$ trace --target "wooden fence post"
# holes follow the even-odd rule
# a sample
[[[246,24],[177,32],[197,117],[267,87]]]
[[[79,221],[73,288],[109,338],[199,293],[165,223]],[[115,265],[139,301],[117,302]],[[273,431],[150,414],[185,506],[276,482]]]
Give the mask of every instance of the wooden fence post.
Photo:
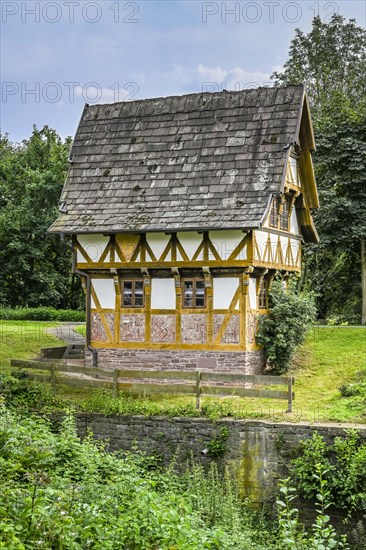
[[[293,384],[294,380],[293,377],[289,377],[288,380],[288,408],[287,412],[290,413],[294,412],[293,411],[293,408],[292,404],[293,400]]]
[[[117,369],[116,368],[113,372],[113,397],[117,398],[119,393],[118,386],[119,370]]]
[[[200,409],[200,405],[201,389],[201,373],[202,372],[198,371],[196,373],[196,409]]]

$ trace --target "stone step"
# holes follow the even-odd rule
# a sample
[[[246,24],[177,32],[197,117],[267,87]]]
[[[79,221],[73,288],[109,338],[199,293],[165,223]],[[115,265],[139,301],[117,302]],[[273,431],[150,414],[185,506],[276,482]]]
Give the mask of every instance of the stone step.
[[[84,360],[85,355],[84,352],[84,346],[79,344],[70,344],[66,349],[62,357],[65,360]]]

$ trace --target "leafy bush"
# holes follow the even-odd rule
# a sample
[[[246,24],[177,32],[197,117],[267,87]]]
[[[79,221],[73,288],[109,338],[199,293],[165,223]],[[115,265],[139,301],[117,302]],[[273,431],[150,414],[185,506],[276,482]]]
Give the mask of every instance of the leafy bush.
[[[50,321],[56,321],[63,322],[67,321],[72,322],[85,322],[85,312],[73,310],[59,310],[48,307],[39,307],[37,308],[18,308],[12,309],[4,308],[0,308],[0,320],[13,320]]]
[[[59,410],[63,411],[70,408],[70,403],[57,394],[53,392],[51,385],[29,380],[27,372],[21,370],[13,371],[11,375],[0,373],[0,396],[5,405],[17,409],[21,409],[25,411],[30,410],[36,410],[40,412],[50,412]]]
[[[365,406],[366,404],[366,370],[362,369],[356,373],[356,381],[352,383],[347,383],[349,384],[344,383],[339,387],[339,391],[342,397],[346,398],[359,397],[365,399]]]
[[[299,524],[298,509],[293,507],[294,502],[296,498],[296,489],[290,486],[290,477],[284,480],[280,480],[280,496],[277,500],[279,531],[279,538],[281,542],[281,548],[304,550],[348,550],[349,548],[346,535],[338,536],[336,530],[330,523],[330,518],[325,511],[331,506],[330,495],[328,488],[328,483],[324,476],[328,473],[320,464],[316,464],[313,476],[314,481],[317,485],[316,502],[315,506],[317,514],[315,522],[312,525],[312,532],[308,534],[305,533],[303,525]]]
[[[290,511],[292,489],[282,486],[279,520],[269,524],[262,515],[248,511],[247,502],[239,499],[236,472],[227,468],[223,476],[214,462],[206,474],[202,465],[190,463],[183,469],[172,462],[168,468],[160,468],[155,459],[135,450],[122,456],[106,452],[103,443],[94,441],[90,435],[81,442],[77,435],[73,416],[66,416],[58,433],[51,431],[49,421],[29,415],[25,417],[0,406],[0,547],[12,550],[30,550],[36,548],[43,550],[142,550],[233,550],[334,549],[347,548],[337,537],[324,512],[328,501],[328,486],[320,466],[316,466],[318,492],[321,496],[318,516],[311,532],[307,533],[298,522],[296,510]]]
[[[46,421],[28,416],[24,418],[3,408],[0,413],[0,547],[9,549],[102,550],[139,550],[164,549],[197,550],[212,549],[265,550],[259,539],[270,541],[272,537],[268,531],[261,535],[251,524],[249,512],[245,512],[235,490],[233,478],[226,477],[223,481],[214,465],[207,478],[201,466],[193,466],[178,474],[174,463],[166,470],[159,469],[154,460],[136,451],[122,458],[106,452],[102,444],[94,442],[89,436],[81,443],[77,437],[73,417],[65,417],[59,434],[52,433]]]
[[[216,457],[220,457],[224,455],[227,449],[227,441],[230,434],[228,429],[226,426],[222,426],[220,429],[218,434],[214,435],[212,439],[209,441],[208,445],[209,455]]]
[[[314,478],[314,472],[319,464],[325,473],[323,478],[326,480],[331,502],[351,513],[353,510],[366,511],[366,444],[361,444],[359,435],[356,430],[348,430],[345,437],[337,437],[332,445],[326,444],[325,439],[316,432],[311,439],[301,442],[299,450],[299,456],[292,460],[290,469],[292,483],[304,498],[315,499],[318,492],[317,482]]]
[[[296,350],[304,340],[309,326],[315,319],[316,312],[314,298],[312,294],[299,293],[295,291],[295,285],[292,281],[286,290],[280,281],[275,281],[269,294],[270,304],[268,316],[260,316],[258,329],[256,339],[258,344],[262,346],[266,355],[268,365],[273,373],[280,374],[287,372],[290,366],[293,355]]]
[[[366,397],[366,382],[357,382],[359,383],[345,384],[345,383],[340,386],[339,389],[341,396],[347,398],[347,397],[362,396]]]

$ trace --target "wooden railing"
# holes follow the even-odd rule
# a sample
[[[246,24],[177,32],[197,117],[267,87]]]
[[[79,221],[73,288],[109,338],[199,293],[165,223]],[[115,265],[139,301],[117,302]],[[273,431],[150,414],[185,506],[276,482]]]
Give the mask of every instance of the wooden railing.
[[[28,373],[29,378],[49,381],[55,391],[57,383],[80,387],[104,387],[111,388],[116,397],[120,391],[134,393],[184,393],[196,395],[196,408],[200,409],[200,400],[203,395],[250,397],[280,399],[286,399],[288,403],[288,412],[292,412],[292,404],[294,397],[293,386],[295,381],[293,377],[286,377],[263,375],[251,375],[194,371],[162,371],[121,369],[109,370],[93,367],[88,367],[61,363],[26,360],[11,360],[11,366],[34,371],[45,371],[50,373],[46,376],[32,372]],[[263,386],[286,386],[283,390],[271,389],[263,389]]]

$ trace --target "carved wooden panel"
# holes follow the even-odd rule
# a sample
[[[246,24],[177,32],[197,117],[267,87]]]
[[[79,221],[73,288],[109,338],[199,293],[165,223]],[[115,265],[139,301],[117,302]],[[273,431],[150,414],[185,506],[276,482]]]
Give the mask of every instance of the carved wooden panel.
[[[130,261],[136,249],[140,239],[140,235],[126,234],[120,234],[116,235],[116,239],[117,247],[121,252],[126,261]]]

